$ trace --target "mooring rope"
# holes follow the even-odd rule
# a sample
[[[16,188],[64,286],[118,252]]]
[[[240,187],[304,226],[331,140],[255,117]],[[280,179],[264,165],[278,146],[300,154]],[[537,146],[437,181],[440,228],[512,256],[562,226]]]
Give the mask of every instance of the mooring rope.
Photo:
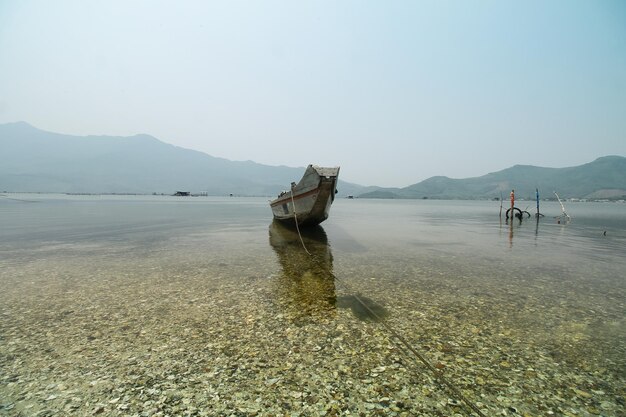
[[[451,382],[443,376],[442,372],[435,367],[429,360],[415,348],[387,322],[385,321],[362,300],[343,279],[333,276],[336,281],[350,293],[352,293],[357,302],[375,318],[379,322],[383,325],[392,336],[400,342],[400,349],[405,355],[409,356],[413,355],[413,360],[417,363],[421,362],[434,376],[441,384],[447,388],[452,395],[465,404],[480,417],[486,417],[484,413],[471,401]],[[292,203],[294,206],[294,215],[296,222],[296,228],[301,242],[304,249],[308,255],[312,255],[307,249],[302,238],[298,225],[294,201],[292,192]]]
[[[363,301],[361,299],[350,287],[350,286],[341,279],[334,277],[336,281],[340,283],[348,292],[352,293],[356,300],[379,322],[388,330],[391,335],[397,339],[414,357],[415,362],[419,362],[415,358],[417,358],[427,369],[431,371],[435,378],[447,388],[453,396],[460,400],[481,417],[486,417],[484,413],[471,401],[451,382],[443,376],[442,372],[429,362],[427,358],[416,349],[389,324],[385,321]],[[406,354],[406,353],[401,346],[401,350]]]
[[[294,214],[294,218],[297,232],[301,243],[305,251],[308,255],[312,255],[311,254],[308,250],[305,245],[302,237],[300,231],[298,223],[296,208],[293,193],[294,195],[294,188],[292,185],[291,190],[291,197]]]

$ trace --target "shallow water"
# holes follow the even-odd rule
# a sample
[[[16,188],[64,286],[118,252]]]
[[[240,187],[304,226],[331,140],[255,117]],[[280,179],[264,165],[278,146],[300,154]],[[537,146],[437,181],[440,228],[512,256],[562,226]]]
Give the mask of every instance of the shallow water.
[[[439,201],[337,200],[323,227],[304,233],[305,252],[296,233],[273,223],[266,198],[237,198],[137,196],[84,196],[10,194],[0,199],[0,415],[479,415],[515,415],[616,416],[625,414],[626,340],[625,289],[626,205],[617,203],[565,203],[572,222],[558,224],[559,203],[542,203],[543,218],[507,223],[499,218],[499,202],[480,201]]]

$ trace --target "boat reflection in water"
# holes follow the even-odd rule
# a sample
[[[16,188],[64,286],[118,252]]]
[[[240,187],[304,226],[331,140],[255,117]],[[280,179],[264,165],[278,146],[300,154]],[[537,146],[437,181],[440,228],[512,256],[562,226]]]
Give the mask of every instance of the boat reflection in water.
[[[285,304],[288,314],[297,317],[319,314],[329,315],[335,313],[336,299],[335,278],[333,274],[332,255],[326,234],[323,228],[319,225],[301,230],[302,239],[309,253],[304,249],[296,230],[274,220],[269,227],[270,244],[276,253],[282,270],[275,281],[280,304]]]
[[[378,320],[387,316],[388,312],[384,307],[369,298],[362,295],[350,295],[336,296],[336,282],[342,283],[333,275],[333,258],[327,236],[323,228],[318,225],[300,230],[304,244],[309,253],[304,248],[296,229],[287,226],[279,221],[274,220],[269,227],[270,243],[278,257],[282,270],[275,280],[277,300],[292,318],[301,318],[307,316],[336,314],[336,308],[350,309],[354,316],[360,320]]]

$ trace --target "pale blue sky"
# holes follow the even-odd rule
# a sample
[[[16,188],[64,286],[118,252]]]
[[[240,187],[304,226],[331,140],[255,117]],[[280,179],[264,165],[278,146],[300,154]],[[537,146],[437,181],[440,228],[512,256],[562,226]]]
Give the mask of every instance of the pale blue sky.
[[[477,176],[519,164],[559,167],[578,165],[608,154],[626,155],[626,1],[268,1],[20,1],[0,0],[0,123],[24,120],[41,129],[71,134],[131,135],[146,132],[165,142],[234,160],[248,160],[271,165],[342,165],[341,178],[364,185],[407,186],[437,174],[458,178]]]

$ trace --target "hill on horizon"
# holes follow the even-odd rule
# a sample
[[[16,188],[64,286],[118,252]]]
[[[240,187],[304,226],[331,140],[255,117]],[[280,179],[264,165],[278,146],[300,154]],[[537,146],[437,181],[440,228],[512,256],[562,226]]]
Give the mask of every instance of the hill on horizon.
[[[178,190],[214,195],[274,196],[302,176],[305,167],[268,166],[250,161],[233,161],[165,143],[149,135],[137,135],[129,137],[101,136],[74,136],[43,131],[23,122],[0,124],[0,152],[2,159],[0,166],[0,191],[23,192],[93,193],[172,194]],[[498,198],[514,189],[519,198],[534,198],[535,187],[545,196],[556,190],[563,198],[626,198],[626,158],[619,156],[607,156],[577,167],[551,168],[519,165],[475,178],[459,179],[437,176],[403,188],[386,188],[360,185],[339,181],[339,196],[353,195],[362,198],[402,198],[473,199]]]
[[[537,188],[543,197],[554,198],[553,191],[557,191],[562,198],[611,199],[626,199],[626,158],[621,156],[604,156],[584,165],[562,168],[548,168],[525,165],[517,165],[503,170],[478,177],[463,179],[454,179],[443,176],[432,177],[419,183],[402,188],[380,188],[359,196],[365,198],[406,198],[421,199],[425,198],[444,199],[478,199],[507,198],[513,188],[518,198],[534,199]]]
[[[99,136],[74,136],[48,132],[36,128],[24,122],[0,125],[0,153],[4,159],[0,167],[0,191],[80,193],[134,193],[141,194],[160,193],[171,194],[178,190],[219,195],[273,196],[288,187],[291,182],[299,180],[306,168],[262,165],[251,161],[232,161],[165,143],[151,136],[142,134],[129,137]],[[339,191],[345,195],[359,193],[366,188],[339,180]]]

